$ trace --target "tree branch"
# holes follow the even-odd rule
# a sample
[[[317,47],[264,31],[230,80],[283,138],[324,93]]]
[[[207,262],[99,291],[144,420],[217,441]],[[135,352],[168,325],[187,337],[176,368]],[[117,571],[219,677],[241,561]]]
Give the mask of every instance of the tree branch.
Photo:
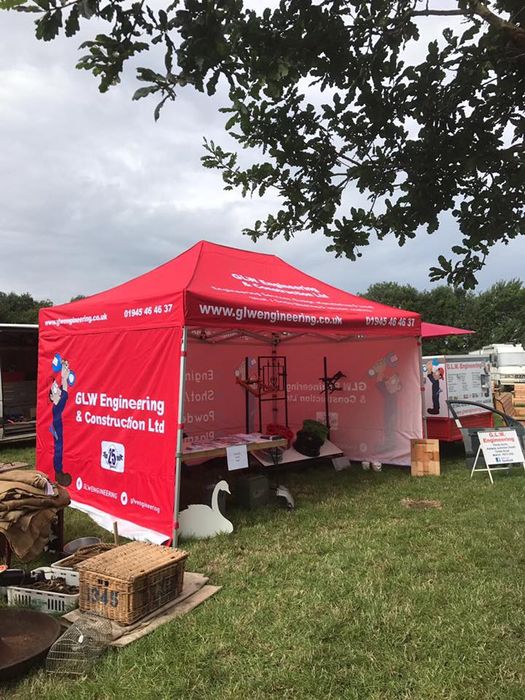
[[[468,16],[468,13],[462,10],[432,10],[428,8],[424,10],[414,10],[410,11],[410,16],[453,16],[457,15],[464,16]]]
[[[471,8],[471,13],[460,9],[454,10],[450,10],[428,9],[428,3],[425,10],[413,10],[408,13],[412,16],[462,16],[469,17],[476,15],[499,31],[510,33],[513,39],[521,43],[525,41],[525,29],[514,23],[503,19],[491,11],[487,5],[480,0],[469,0],[469,4]]]
[[[521,47],[525,44],[525,29],[514,22],[506,20],[492,12],[486,4],[480,0],[469,0],[470,11],[458,9],[456,10],[449,10],[429,9],[427,1],[426,9],[422,10],[416,10],[414,9],[409,12],[409,16],[422,16],[426,17],[433,16],[462,16],[470,18],[474,16],[478,17],[498,31],[507,35],[514,44]]]
[[[472,8],[473,13],[477,15],[494,27],[499,30],[504,30],[514,32],[523,32],[525,35],[525,31],[515,24],[514,24],[503,19],[495,14],[480,0],[469,0],[469,3]]]

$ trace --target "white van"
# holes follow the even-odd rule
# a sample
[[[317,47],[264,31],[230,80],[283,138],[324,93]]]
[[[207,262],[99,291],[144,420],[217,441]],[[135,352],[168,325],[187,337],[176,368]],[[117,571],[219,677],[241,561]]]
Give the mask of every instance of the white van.
[[[22,440],[36,437],[37,372],[38,342],[38,325],[22,324],[0,324],[0,444],[10,441]]]
[[[515,384],[520,384],[525,383],[525,350],[521,344],[505,343],[501,344],[494,344],[485,346],[480,350],[470,352],[469,355],[488,355],[490,363],[490,371],[491,379],[495,387],[503,389],[512,390]]]

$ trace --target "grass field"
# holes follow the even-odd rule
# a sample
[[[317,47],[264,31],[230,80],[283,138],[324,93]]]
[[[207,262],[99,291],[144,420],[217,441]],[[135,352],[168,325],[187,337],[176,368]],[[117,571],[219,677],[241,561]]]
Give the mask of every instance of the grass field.
[[[188,570],[203,572],[223,590],[188,615],[122,650],[107,652],[87,678],[80,681],[59,681],[38,670],[16,685],[0,687],[0,697],[73,700],[114,698],[130,700],[285,699],[426,700],[522,700],[525,696],[525,594],[524,590],[525,480],[522,469],[496,475],[494,488],[483,474],[470,480],[459,448],[442,457],[442,476],[413,479],[405,469],[387,468],[382,473],[364,472],[356,466],[339,473],[322,464],[301,472],[284,473],[282,479],[296,497],[297,510],[263,509],[247,513],[230,512],[236,532],[209,541],[188,543]],[[66,538],[101,532],[83,515],[69,510],[66,521]],[[443,509],[420,510],[403,507],[404,499],[440,499]],[[16,458],[33,460],[32,449],[0,451],[0,461]]]

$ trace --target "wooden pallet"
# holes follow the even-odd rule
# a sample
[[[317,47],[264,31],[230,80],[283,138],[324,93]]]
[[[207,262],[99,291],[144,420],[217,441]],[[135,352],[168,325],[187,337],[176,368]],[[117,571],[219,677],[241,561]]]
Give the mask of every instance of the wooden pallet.
[[[494,392],[494,402],[495,408],[502,411],[511,417],[525,424],[525,385],[515,385],[514,392]]]
[[[502,411],[508,415],[512,417],[514,416],[514,407],[513,396],[511,392],[494,392],[494,402],[495,408]]]

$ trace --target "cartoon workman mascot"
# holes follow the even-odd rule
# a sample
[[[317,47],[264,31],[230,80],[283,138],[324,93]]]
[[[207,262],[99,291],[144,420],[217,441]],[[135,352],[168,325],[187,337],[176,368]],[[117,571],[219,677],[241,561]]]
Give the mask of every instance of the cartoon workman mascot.
[[[52,423],[50,430],[54,439],[54,455],[53,462],[56,481],[61,485],[66,487],[70,485],[72,480],[71,475],[63,471],[63,428],[62,415],[66,405],[68,397],[68,379],[70,372],[68,360],[63,360],[60,372],[60,384],[54,378],[50,389],[49,396],[52,403]]]

